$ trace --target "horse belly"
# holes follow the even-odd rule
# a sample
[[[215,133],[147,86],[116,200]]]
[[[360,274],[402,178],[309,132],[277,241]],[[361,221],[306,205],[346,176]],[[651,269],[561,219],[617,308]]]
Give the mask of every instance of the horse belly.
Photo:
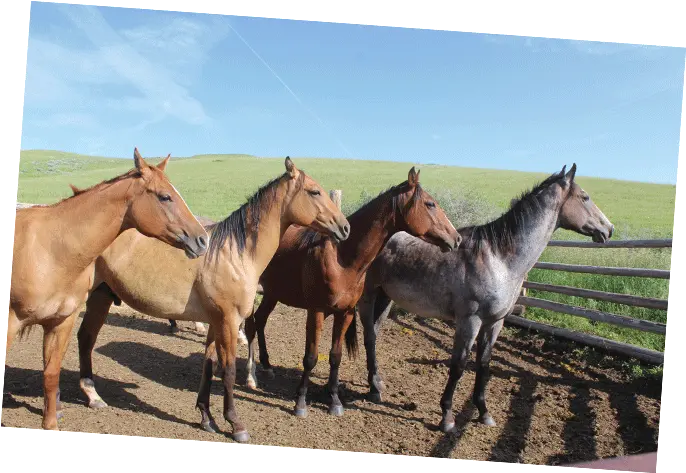
[[[421,291],[416,291],[414,287],[401,284],[390,286],[384,286],[384,290],[388,296],[396,303],[396,305],[409,312],[424,318],[433,318],[445,320],[452,320],[454,315],[451,311],[447,310],[447,304],[444,300],[445,296],[438,296],[429,292]]]

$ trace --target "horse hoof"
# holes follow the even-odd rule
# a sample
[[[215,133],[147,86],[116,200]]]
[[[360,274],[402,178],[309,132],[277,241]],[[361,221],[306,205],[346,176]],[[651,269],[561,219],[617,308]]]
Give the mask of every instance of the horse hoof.
[[[382,402],[382,398],[381,393],[369,393],[369,400],[374,403],[378,404]]]
[[[495,426],[497,422],[495,422],[490,414],[487,414],[481,417],[480,418],[480,422],[485,425],[488,426]]]
[[[97,409],[109,407],[108,406],[102,399],[96,399],[91,401],[90,400],[88,407],[90,408]]]
[[[240,432],[236,432],[232,434],[232,436],[233,440],[239,443],[246,443],[250,440],[250,436],[248,432],[246,431],[242,431]]]
[[[201,422],[201,429],[209,433],[215,434],[217,432],[216,431],[213,427],[211,422],[207,421],[209,422]]]
[[[308,414],[308,411],[306,407],[305,408],[301,408],[297,407],[294,410],[294,415],[297,417],[302,418],[306,418]]]
[[[270,380],[275,378],[275,374],[273,368],[267,368],[269,369],[264,369],[264,373],[268,380],[269,378]]]
[[[452,422],[446,423],[442,421],[439,425],[439,429],[444,433],[452,433],[456,432],[455,422]]]
[[[249,389],[256,390],[257,388],[257,384],[255,380],[253,379],[248,379],[246,384]]]
[[[59,421],[63,419],[64,417],[64,412],[61,410],[56,412],[56,419]]]
[[[338,417],[343,416],[344,412],[344,409],[342,405],[331,405],[328,411],[330,415],[336,416]]]

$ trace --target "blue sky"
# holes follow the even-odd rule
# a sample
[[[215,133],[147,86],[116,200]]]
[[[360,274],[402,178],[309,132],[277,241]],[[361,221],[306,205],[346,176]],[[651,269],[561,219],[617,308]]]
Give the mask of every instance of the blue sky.
[[[549,172],[576,161],[581,175],[656,182],[675,183],[685,60],[684,49],[464,33],[54,4],[32,3],[31,13],[22,139],[22,149],[48,149],[129,158],[135,145],[147,156],[185,156],[207,153],[244,153],[262,156],[311,156],[404,161]]]

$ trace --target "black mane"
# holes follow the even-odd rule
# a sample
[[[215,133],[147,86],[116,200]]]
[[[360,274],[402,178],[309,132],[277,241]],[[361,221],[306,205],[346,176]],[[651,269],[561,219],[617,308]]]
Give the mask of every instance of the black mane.
[[[263,211],[268,209],[276,202],[278,182],[287,175],[284,174],[268,182],[262,186],[240,207],[223,220],[215,224],[208,225],[206,229],[210,235],[210,242],[207,254],[209,260],[215,258],[228,239],[230,245],[235,244],[240,255],[245,249],[249,232],[251,236],[252,245],[251,257],[254,253],[259,233],[259,226]],[[300,170],[297,186],[302,186],[305,176],[304,172]]]
[[[347,220],[354,220],[356,216],[366,212],[369,208],[378,203],[379,199],[387,195],[391,195],[392,215],[398,211],[399,207],[398,197],[408,190],[408,180],[398,185],[392,186],[385,190],[380,192],[378,196],[364,204],[349,216]],[[317,245],[320,242],[323,235],[309,228],[303,230],[299,236],[298,248],[303,249],[310,248]],[[415,191],[412,196],[411,203],[422,198],[423,190],[418,182]]]
[[[518,231],[525,227],[526,223],[543,208],[544,198],[543,191],[551,185],[564,177],[564,172],[553,174],[537,185],[530,191],[522,193],[518,200],[513,201],[509,209],[498,218],[484,225],[464,227],[457,230],[463,238],[460,247],[468,248],[472,247],[478,253],[486,242],[493,250],[502,254],[506,254],[514,250],[514,241]]]

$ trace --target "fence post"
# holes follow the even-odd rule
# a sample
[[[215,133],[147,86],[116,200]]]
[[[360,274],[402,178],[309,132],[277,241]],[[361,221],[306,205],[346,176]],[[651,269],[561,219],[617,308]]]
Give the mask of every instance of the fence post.
[[[336,204],[339,209],[341,209],[342,203],[342,191],[340,190],[331,190],[329,193],[331,200]]]

